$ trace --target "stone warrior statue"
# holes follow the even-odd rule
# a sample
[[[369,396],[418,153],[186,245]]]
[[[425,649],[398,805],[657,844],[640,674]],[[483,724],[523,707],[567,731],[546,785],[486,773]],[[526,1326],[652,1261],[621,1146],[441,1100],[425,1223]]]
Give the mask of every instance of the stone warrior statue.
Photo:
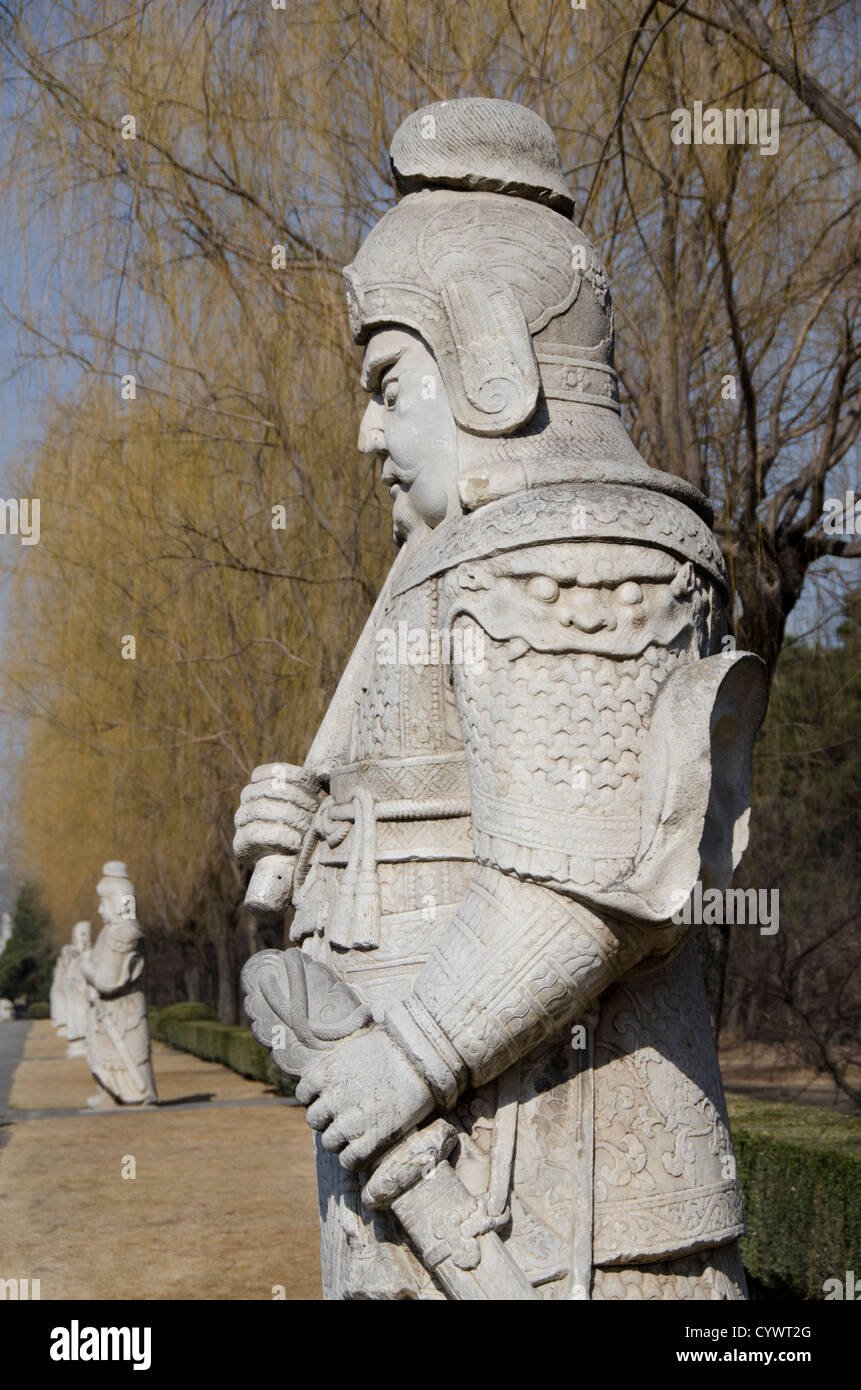
[[[64,946],[61,953],[64,968],[62,985],[65,1015],[65,1034],[68,1040],[66,1057],[86,1057],[86,1034],[88,1010],[89,1006],[86,982],[82,970],[82,959],[91,946],[91,925],[89,921],[80,921],[73,927],[71,944]]]
[[[124,863],[112,861],[104,865],[103,876],[98,885],[99,913],[105,923],[94,945],[82,959],[81,970],[88,987],[88,1009],[86,1031],[87,1061],[100,1089],[87,1103],[91,1108],[111,1108],[117,1105],[147,1105],[157,1100],[151,1057],[150,1040],[145,994],[138,981],[144,968],[143,936],[136,919],[134,891]]]
[[[72,949],[67,945],[62,948],[55,962],[49,993],[50,1020],[58,1035],[64,1038],[67,1034],[67,1004],[65,984],[68,965],[68,952]]]
[[[473,98],[429,105],[402,122],[390,151],[401,202],[374,227],[345,276],[352,335],[365,348],[361,382],[370,395],[358,447],[381,460],[400,550],[303,767],[263,765],[241,795],[235,852],[255,867],[245,902],[257,912],[295,906],[291,950],[261,952],[245,965],[243,984],[255,1034],[292,1075],[316,1140],[325,1296],[336,1299],[743,1299],[746,1295],[737,1239],[743,1228],[742,1202],[696,948],[678,917],[696,882],[725,888],[746,844],[752,744],[766,704],[763,663],[724,642],[727,578],[706,499],[686,481],[646,466],[621,423],[607,272],[575,222],[554,136],[542,119],[517,104]]]

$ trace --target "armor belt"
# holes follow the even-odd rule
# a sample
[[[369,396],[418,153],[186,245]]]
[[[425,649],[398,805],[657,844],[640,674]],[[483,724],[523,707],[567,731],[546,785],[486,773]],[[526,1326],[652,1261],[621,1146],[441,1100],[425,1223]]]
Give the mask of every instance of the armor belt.
[[[588,887],[602,887],[630,873],[638,849],[640,834],[639,818],[630,814],[602,815],[583,811],[565,812],[556,807],[522,801],[512,796],[501,798],[476,789],[473,793],[473,842],[476,860],[539,882],[551,882],[569,893]],[[632,798],[629,794],[626,799],[629,806]]]
[[[329,943],[342,949],[372,949],[378,946],[381,909],[377,864],[382,860],[394,862],[436,859],[472,859],[470,828],[471,803],[465,756],[459,754],[448,757],[418,758],[361,762],[340,768],[331,775],[331,794],[321,803],[302,845],[296,867],[297,906],[307,902],[302,889],[309,872],[313,853],[322,842],[318,857],[319,863],[345,865],[327,932]],[[417,822],[424,822],[428,833],[418,838],[411,827]]]

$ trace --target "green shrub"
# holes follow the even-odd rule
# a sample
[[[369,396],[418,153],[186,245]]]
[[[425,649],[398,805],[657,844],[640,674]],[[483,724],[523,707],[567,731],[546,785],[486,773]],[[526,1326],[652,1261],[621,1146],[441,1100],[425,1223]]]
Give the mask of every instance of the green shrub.
[[[27,883],[20,889],[14,913],[13,931],[0,959],[0,997],[15,999],[22,995],[41,1003],[48,1003],[54,958],[49,916],[42,903],[41,892],[37,884]]]
[[[27,1019],[46,1019],[50,1017],[50,1007],[48,1003],[40,1002],[33,1002],[27,1008]]]
[[[159,1011],[161,1022],[168,1020],[187,1021],[217,1020],[217,1015],[211,1007],[202,1003],[188,1001],[184,1001],[166,1007]]]
[[[824,1280],[834,1277],[843,1280],[846,1271],[861,1268],[861,1117],[801,1105],[758,1102],[731,1095],[728,1100],[734,1145],[745,1203],[747,1233],[741,1244],[747,1272],[763,1286],[787,1296],[822,1300]]]
[[[272,1086],[283,1094],[292,1095],[295,1088],[295,1081],[281,1073],[273,1063],[268,1049],[257,1043],[248,1027],[235,1027],[221,1024],[204,1005],[176,1005],[159,1011],[155,1027],[151,1021],[151,1035],[177,1049],[188,1052],[205,1060],[220,1063],[251,1079]],[[206,1017],[183,1018],[175,1016],[174,1010],[203,1009]]]

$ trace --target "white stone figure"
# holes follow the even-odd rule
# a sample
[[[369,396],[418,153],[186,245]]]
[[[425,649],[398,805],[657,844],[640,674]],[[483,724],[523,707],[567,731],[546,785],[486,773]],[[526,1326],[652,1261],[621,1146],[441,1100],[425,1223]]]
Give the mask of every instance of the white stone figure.
[[[66,946],[61,949],[55,963],[49,994],[50,1020],[59,1036],[66,1036],[67,1018],[67,1005],[65,985],[70,947]]]
[[[257,912],[295,907],[290,951],[262,951],[246,964],[242,979],[255,1034],[298,1081],[317,1149],[324,1289],[327,1299],[744,1299],[739,1245],[744,1213],[692,929],[672,921],[698,881],[725,888],[746,844],[752,744],[766,706],[764,665],[752,654],[722,651],[727,578],[706,499],[686,481],[646,466],[621,423],[608,275],[576,223],[554,136],[542,119],[516,104],[480,99],[437,103],[406,118],[390,153],[401,200],[370,233],[345,275],[352,336],[365,350],[361,382],[370,395],[358,447],[379,459],[391,491],[398,555],[302,769],[282,762],[258,767],[241,796],[235,850],[254,870],[245,902]]]
[[[144,967],[143,934],[137,923],[134,892],[124,863],[112,861],[104,865],[103,876],[98,885],[99,913],[105,923],[93,947],[81,958],[81,971],[88,987],[88,1007],[86,1033],[87,1061],[100,1089],[87,1103],[92,1108],[111,1108],[117,1105],[149,1105],[157,1099],[151,1052],[145,993],[139,982]]]
[[[73,927],[71,944],[63,948],[62,955],[65,959],[64,987],[67,1048],[66,1057],[83,1057],[87,1055],[86,1036],[89,1005],[88,988],[82,969],[83,956],[91,948],[91,925],[89,921],[80,921]]]
[[[5,998],[0,998],[0,1022],[14,1020],[15,1015],[13,1002]]]
[[[13,919],[8,911],[3,913],[0,919],[0,955],[2,955],[11,936],[14,928]]]

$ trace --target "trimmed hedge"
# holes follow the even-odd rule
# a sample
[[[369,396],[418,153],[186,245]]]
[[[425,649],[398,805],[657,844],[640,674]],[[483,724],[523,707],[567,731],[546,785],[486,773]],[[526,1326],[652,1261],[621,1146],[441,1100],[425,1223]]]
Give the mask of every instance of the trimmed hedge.
[[[180,1004],[160,1010],[149,1010],[151,1036],[179,1050],[189,1052],[205,1060],[220,1063],[251,1079],[272,1086],[284,1095],[292,1095],[295,1089],[295,1080],[284,1075],[275,1065],[268,1049],[256,1042],[248,1028],[224,1025],[219,1022],[211,1009],[204,1005]],[[181,1011],[203,1010],[191,1017]]]
[[[727,1099],[745,1206],[747,1233],[741,1243],[745,1267],[750,1277],[770,1292],[789,1297],[823,1300],[825,1279],[836,1277],[843,1281],[847,1270],[861,1270],[861,1117],[795,1104],[765,1103],[729,1094]]]
[[[185,1001],[159,1009],[150,1006],[147,1011],[151,1036],[168,1043],[170,1039],[165,1036],[165,1032],[169,1025],[175,1022],[204,1021],[217,1021],[217,1014],[210,1006],[196,1002]]]
[[[46,1019],[50,1017],[50,1007],[48,1003],[42,1002],[33,1002],[28,1007],[26,1017],[29,1019]]]
[[[161,1023],[174,1020],[182,1022],[199,1021],[217,1021],[217,1014],[210,1006],[197,1002],[183,1001],[159,1010],[159,1018]]]

